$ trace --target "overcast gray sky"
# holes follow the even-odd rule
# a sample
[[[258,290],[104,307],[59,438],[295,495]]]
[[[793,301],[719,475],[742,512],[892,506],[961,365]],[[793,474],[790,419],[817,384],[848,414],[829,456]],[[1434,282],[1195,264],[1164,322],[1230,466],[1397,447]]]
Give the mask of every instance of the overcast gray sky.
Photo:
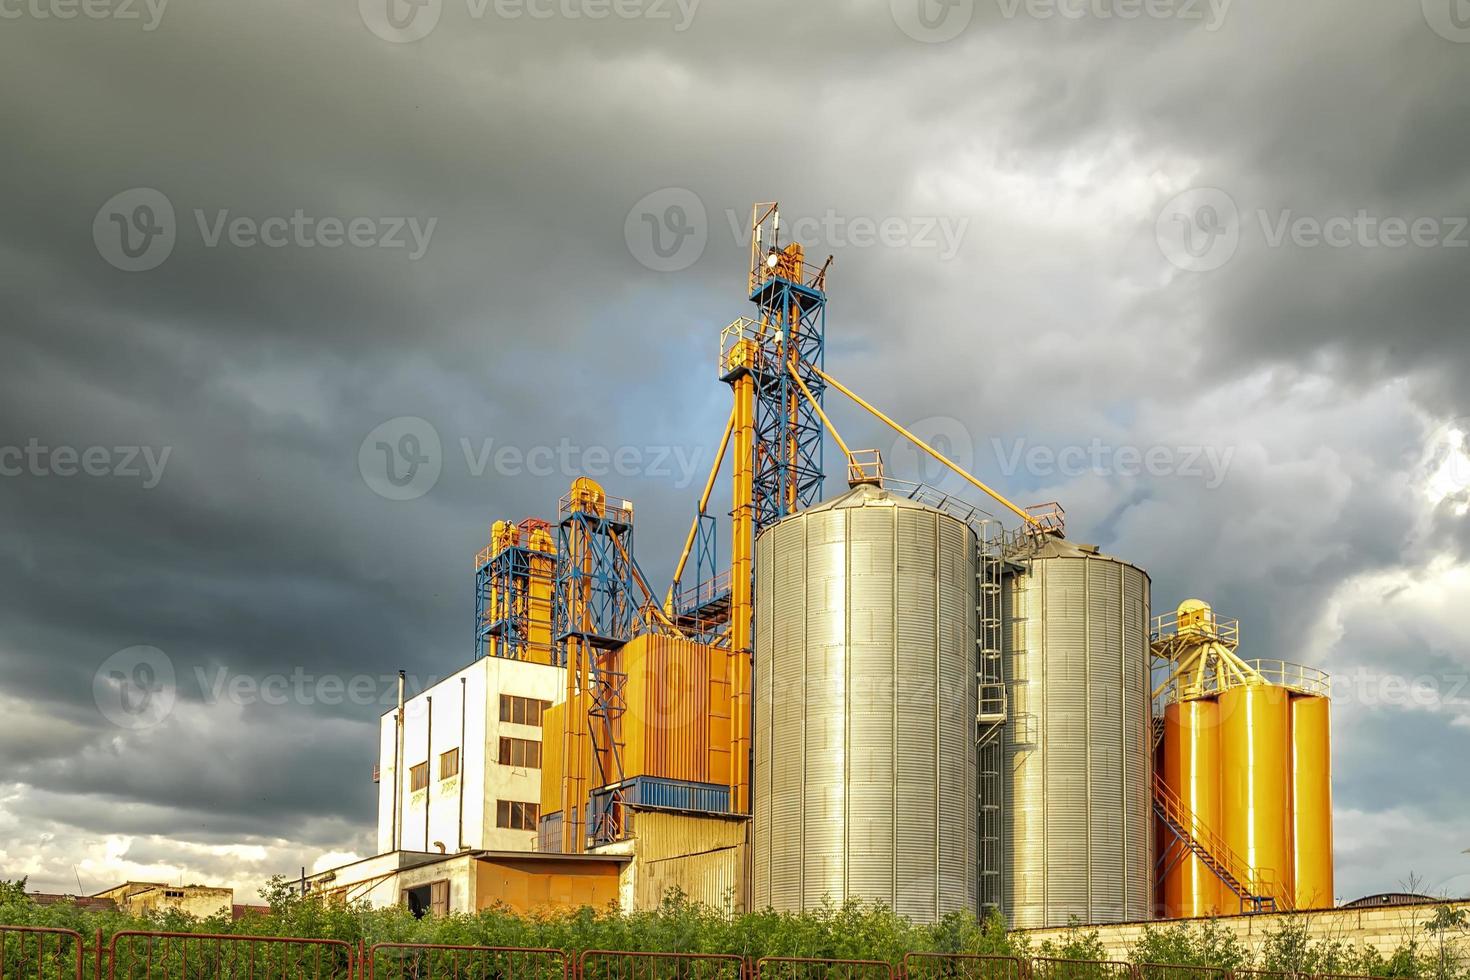
[[[1244,655],[1305,661],[1334,672],[1338,896],[1349,900],[1420,874],[1431,888],[1470,894],[1470,684],[1470,488],[1467,301],[1470,198],[1470,13],[1462,0],[910,0],[810,3],[649,0],[151,0],[0,0],[0,324],[0,873],[45,890],[97,890],[126,878],[233,884],[248,898],[269,874],[329,866],[372,847],[374,727],[399,667],[426,681],[471,658],[472,560],[495,518],[547,515],[579,466],[637,504],[640,562],[666,581],[729,403],[714,366],[720,328],[745,312],[743,228],[754,200],[780,199],[786,226],[835,262],[830,278],[828,367],[1022,501],[1062,500],[1072,532],[1150,570],[1157,613],[1194,594],[1241,619]],[[110,673],[157,661],[159,650],[175,675],[153,717],[118,711]],[[854,446],[881,446],[896,467],[914,454],[834,399],[834,415]],[[388,481],[378,442],[427,462]]]

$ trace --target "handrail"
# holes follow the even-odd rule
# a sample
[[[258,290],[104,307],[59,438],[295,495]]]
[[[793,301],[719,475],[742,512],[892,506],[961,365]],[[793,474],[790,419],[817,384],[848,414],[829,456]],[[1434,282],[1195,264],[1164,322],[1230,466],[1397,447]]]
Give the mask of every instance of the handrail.
[[[1154,797],[1156,805],[1162,808],[1164,820],[1176,825],[1207,852],[1211,860],[1221,867],[1211,869],[1235,894],[1244,899],[1270,898],[1280,907],[1290,907],[1287,898],[1277,886],[1273,868],[1253,868],[1233,850],[1221,835],[1200,820],[1165,781],[1160,774],[1154,773]]]

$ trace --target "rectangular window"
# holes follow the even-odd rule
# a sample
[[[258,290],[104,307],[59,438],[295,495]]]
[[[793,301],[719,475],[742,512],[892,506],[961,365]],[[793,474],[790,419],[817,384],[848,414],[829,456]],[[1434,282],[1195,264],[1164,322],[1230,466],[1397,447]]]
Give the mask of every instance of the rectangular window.
[[[421,790],[426,789],[429,781],[428,776],[428,762],[411,766],[410,775],[411,791],[415,792]]]
[[[499,751],[498,760],[501,765],[532,769],[541,769],[541,751],[542,745],[541,741],[502,736],[499,740]]]
[[[439,758],[439,776],[441,780],[450,778],[458,775],[460,770],[460,749],[454,748],[441,754]]]
[[[505,694],[500,694],[500,720],[504,722],[540,726],[544,709],[550,706],[551,702],[538,699]]]
[[[539,821],[540,804],[505,800],[500,800],[497,804],[497,826],[504,829],[523,830],[535,830]]]

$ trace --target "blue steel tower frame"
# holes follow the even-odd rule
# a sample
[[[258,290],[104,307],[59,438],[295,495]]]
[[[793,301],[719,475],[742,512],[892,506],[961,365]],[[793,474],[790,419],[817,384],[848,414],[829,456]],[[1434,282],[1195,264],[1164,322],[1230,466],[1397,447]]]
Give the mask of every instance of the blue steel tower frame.
[[[754,529],[756,534],[782,518],[821,499],[824,478],[823,469],[824,428],[819,416],[787,369],[794,368],[819,404],[824,404],[825,382],[810,367],[825,368],[825,318],[827,297],[824,288],[825,268],[803,282],[803,264],[798,251],[793,262],[790,247],[786,251],[769,253],[779,260],[773,269],[761,268],[749,298],[758,308],[760,356],[755,364],[756,394],[754,485]]]

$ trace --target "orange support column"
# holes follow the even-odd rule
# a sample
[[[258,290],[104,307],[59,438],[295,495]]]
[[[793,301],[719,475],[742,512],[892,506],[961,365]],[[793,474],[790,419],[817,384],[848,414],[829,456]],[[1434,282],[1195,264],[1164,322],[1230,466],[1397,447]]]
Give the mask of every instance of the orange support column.
[[[737,813],[750,813],[750,789],[749,766],[750,752],[752,649],[752,561],[754,525],[755,378],[747,369],[732,381],[735,400],[732,533],[730,583],[731,592],[730,631],[731,678],[731,811]],[[751,341],[743,341],[732,354],[732,359],[748,366],[755,349]]]

